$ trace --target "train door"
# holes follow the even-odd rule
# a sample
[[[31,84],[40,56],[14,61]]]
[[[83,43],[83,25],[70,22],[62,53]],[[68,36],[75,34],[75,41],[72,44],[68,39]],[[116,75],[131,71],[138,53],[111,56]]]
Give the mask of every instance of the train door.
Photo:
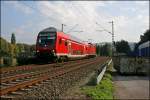
[[[86,53],[86,49],[85,44],[83,50],[83,55],[87,54]]]
[[[63,51],[63,42],[62,38],[59,38],[58,49],[58,53],[62,53]]]
[[[68,54],[71,55],[71,41],[68,41]]]

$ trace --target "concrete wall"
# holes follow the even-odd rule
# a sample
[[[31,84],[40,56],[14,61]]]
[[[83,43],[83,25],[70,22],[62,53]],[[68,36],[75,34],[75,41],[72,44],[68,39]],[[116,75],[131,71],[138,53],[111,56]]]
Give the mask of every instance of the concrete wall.
[[[150,69],[149,64],[150,63],[148,59],[142,58],[128,57],[115,57],[113,61],[114,61],[114,65],[115,69],[118,69],[116,70],[122,74],[148,74],[149,72],[149,67]]]

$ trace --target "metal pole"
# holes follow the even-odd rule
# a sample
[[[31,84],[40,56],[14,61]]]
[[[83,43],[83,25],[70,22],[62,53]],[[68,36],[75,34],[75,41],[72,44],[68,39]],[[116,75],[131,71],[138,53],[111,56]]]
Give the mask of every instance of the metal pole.
[[[63,31],[63,23],[62,25],[62,33]]]
[[[109,31],[103,28],[104,30],[103,31],[105,31],[112,35],[112,58],[114,56],[114,51],[113,51],[113,48],[114,48],[115,44],[114,44],[114,22],[112,21],[108,23],[111,23],[112,24],[112,32],[110,32]],[[100,25],[96,22],[96,24]],[[102,30],[100,30],[101,32]],[[99,31],[99,30],[98,31]]]
[[[112,21],[110,22],[108,22],[112,24],[112,58],[114,55],[114,50],[113,52],[114,44],[114,22]]]
[[[113,48],[115,47],[114,44],[114,22],[112,20],[112,58],[114,56],[114,52]]]
[[[62,24],[62,33],[63,31],[64,26],[67,26],[64,24]]]

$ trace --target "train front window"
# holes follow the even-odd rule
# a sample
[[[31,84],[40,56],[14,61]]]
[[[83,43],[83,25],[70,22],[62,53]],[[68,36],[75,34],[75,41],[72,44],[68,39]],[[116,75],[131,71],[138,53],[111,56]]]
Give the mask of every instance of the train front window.
[[[55,42],[55,36],[45,35],[41,35],[40,34],[39,39],[38,41],[39,45],[43,46],[47,45],[50,46],[54,46]]]

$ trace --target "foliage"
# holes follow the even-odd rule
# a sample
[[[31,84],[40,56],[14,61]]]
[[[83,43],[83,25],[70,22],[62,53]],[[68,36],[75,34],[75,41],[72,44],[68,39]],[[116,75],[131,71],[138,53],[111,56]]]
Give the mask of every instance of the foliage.
[[[129,45],[127,41],[123,40],[119,41],[118,40],[115,44],[116,50],[118,53],[126,53],[126,54],[130,52],[131,52],[130,46]]]
[[[19,53],[25,52],[30,53],[34,51],[35,51],[35,45],[30,45],[22,43],[17,43],[17,47],[19,48]]]
[[[96,47],[96,51],[97,55],[104,56],[111,56],[111,45],[110,45],[107,43],[103,45],[98,45],[97,43]]]
[[[140,36],[140,40],[139,44],[141,44],[147,41],[150,41],[150,30],[146,30],[148,31],[144,32],[144,34]]]
[[[1,40],[0,44],[1,42],[0,47],[0,57],[5,56],[10,56],[11,44],[4,39],[0,37],[0,42]]]
[[[31,56],[33,56],[35,49],[35,45],[30,45],[21,43],[17,43],[17,44],[14,42],[12,42],[13,44],[10,43],[1,37],[0,38],[0,44],[1,42],[0,49],[0,57],[4,57],[5,58],[4,61],[4,65],[5,63],[7,67],[7,65],[9,66],[11,58],[10,60],[9,57],[12,58],[17,58],[17,59],[19,63],[20,64],[21,64],[20,62],[24,61],[25,62],[27,61],[25,60]],[[23,57],[21,56],[22,54],[26,56]],[[14,41],[13,38],[12,41]]]
[[[101,83],[95,86],[85,87],[81,88],[83,89],[81,90],[89,96],[93,98],[91,99],[113,99],[113,91],[112,78],[110,74],[108,73],[106,73],[103,78],[101,82],[99,82]]]
[[[11,38],[11,44],[16,44],[16,40],[15,35],[16,34],[12,33]]]
[[[13,44],[9,43],[9,42],[2,38],[0,38],[1,44],[0,53],[1,57],[2,55],[5,56],[9,56],[14,54],[16,57],[19,53],[24,52],[30,53],[34,51],[35,51],[35,45],[30,45],[21,43]]]
[[[139,42],[135,44],[134,49],[132,55],[135,56],[138,54],[138,49],[139,45],[145,42],[150,41],[150,30],[146,30],[143,34],[143,35],[140,36],[140,41]]]
[[[150,41],[150,30],[147,30],[147,31],[143,33],[144,34],[140,36],[140,41],[139,42],[135,44],[134,51],[136,51],[139,45],[145,42]]]
[[[100,46],[98,45],[96,45],[96,54],[99,55],[100,55]]]

